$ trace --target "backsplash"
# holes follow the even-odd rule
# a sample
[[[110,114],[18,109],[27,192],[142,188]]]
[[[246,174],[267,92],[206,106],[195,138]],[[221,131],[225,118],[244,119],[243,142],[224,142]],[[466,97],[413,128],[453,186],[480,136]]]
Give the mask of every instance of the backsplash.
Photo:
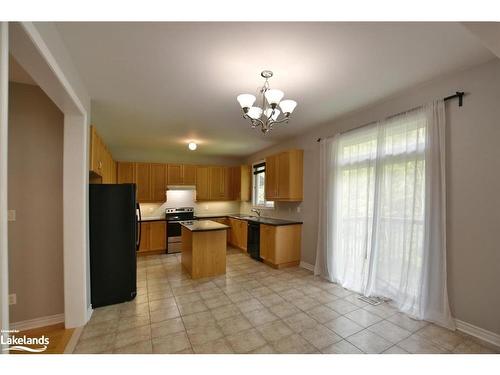
[[[167,190],[167,200],[163,204],[159,203],[140,203],[141,213],[143,217],[153,217],[164,216],[165,210],[166,208],[189,207],[194,207],[195,211],[195,215],[215,215],[234,214],[240,212],[240,203],[236,201],[221,201],[199,202],[195,202],[195,190]]]
[[[289,220],[303,221],[303,212],[297,212],[297,209],[301,210],[301,202],[275,202],[275,207],[271,209],[261,209],[261,216],[266,217]],[[240,207],[240,213],[248,215],[255,215],[255,213],[251,211],[252,207],[251,202],[241,202]]]

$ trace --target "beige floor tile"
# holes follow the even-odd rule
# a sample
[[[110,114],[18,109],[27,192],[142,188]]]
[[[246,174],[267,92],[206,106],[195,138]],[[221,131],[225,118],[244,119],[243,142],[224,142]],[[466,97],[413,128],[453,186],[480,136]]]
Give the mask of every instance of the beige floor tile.
[[[466,339],[455,347],[453,351],[453,353],[462,354],[495,354],[495,351],[480,344],[470,339]]]
[[[179,311],[181,316],[189,315],[195,313],[202,312],[208,310],[208,308],[206,304],[201,300],[198,300],[200,301],[196,301],[183,303],[178,304]]]
[[[326,304],[324,304],[328,307],[334,310],[340,314],[342,315],[353,311],[359,309],[359,307],[343,299],[339,299]]]
[[[263,346],[253,350],[249,353],[254,354],[276,354],[276,352],[274,348],[271,345],[267,344]]]
[[[276,293],[272,292],[273,293],[269,294],[256,298],[265,306],[268,307],[281,303],[285,302],[285,300]]]
[[[363,352],[355,346],[345,340],[342,340],[332,345],[322,349],[321,352],[327,354],[363,354]]]
[[[118,321],[117,332],[120,332],[147,325],[150,325],[150,320],[149,315],[144,315],[146,316],[136,316],[119,318],[121,319]]]
[[[78,354],[95,354],[104,352],[108,352],[112,350],[116,335],[115,333],[112,333],[99,336],[95,336],[90,338],[84,339],[80,339],[75,348],[73,353]]]
[[[409,354],[408,352],[396,345],[393,346],[383,352],[382,354]]]
[[[248,300],[252,298],[252,296],[248,291],[244,290],[239,290],[236,292],[228,294],[228,297],[232,302],[237,303],[243,301]]]
[[[300,335],[307,341],[317,349],[321,350],[322,349],[342,340],[342,337],[336,334],[323,325],[319,324],[312,328],[302,331]]]
[[[288,301],[293,301],[299,298],[305,297],[304,293],[295,289],[288,289],[277,293],[281,296],[281,297]]]
[[[386,319],[393,315],[397,313],[397,310],[391,306],[386,303],[382,303],[379,305],[368,305],[364,307],[363,308],[363,309],[381,317],[381,318]]]
[[[115,349],[137,343],[143,341],[151,339],[151,329],[149,325],[140,327],[117,333],[115,339],[113,346]]]
[[[227,336],[226,338],[235,352],[236,353],[247,353],[258,348],[263,346],[267,344],[266,340],[262,336],[256,329],[252,328],[245,331],[238,332],[238,333]]]
[[[398,346],[410,353],[419,354],[439,354],[448,353],[448,351],[443,348],[439,347],[433,343],[422,337],[414,334],[398,343]]]
[[[278,304],[270,306],[269,309],[270,311],[282,319],[300,312],[300,310],[290,303],[288,302],[283,302]]]
[[[156,338],[152,340],[153,353],[160,353],[171,354],[180,352],[187,349],[191,350],[191,345],[187,336],[186,332],[180,332],[169,335]]]
[[[185,329],[182,319],[179,317],[151,324],[151,334],[152,338],[155,338],[164,336],[169,335],[174,333],[183,332]]]
[[[226,305],[215,308],[211,310],[210,311],[212,315],[215,320],[221,320],[233,316],[242,314],[240,310],[237,306],[233,304],[228,304],[230,305]]]
[[[250,311],[259,309],[264,307],[256,298],[252,298],[247,300],[246,300],[236,303],[236,305],[240,310],[242,312],[248,312]]]
[[[301,310],[306,311],[304,310],[309,310],[320,305],[320,302],[310,297],[305,296],[290,301],[292,304]]]
[[[358,309],[358,310],[353,311],[344,315],[345,317],[366,328],[382,320],[379,316],[362,309]]]
[[[270,288],[263,286],[250,290],[250,294],[254,297],[257,298],[261,297],[274,293]]]
[[[377,323],[369,327],[368,326],[368,330],[380,336],[390,342],[394,344],[410,336],[412,333],[388,321],[384,320]]]
[[[412,319],[405,315],[401,313],[397,313],[386,319],[389,321],[401,327],[402,328],[407,330],[411,332],[415,332],[429,324],[426,322]]]
[[[152,352],[152,345],[151,340],[147,340],[135,343],[115,349],[114,348],[113,353],[120,354],[151,354]]]
[[[170,307],[152,312],[150,312],[150,317],[151,323],[155,323],[174,318],[181,316],[177,307],[173,306],[174,307]]]
[[[321,292],[310,294],[308,294],[308,296],[318,301],[319,303],[324,304],[331,302],[332,302],[338,299],[338,297],[331,294],[325,291],[319,291]]]
[[[117,331],[118,325],[118,319],[114,320],[101,322],[93,324],[87,324],[83,330],[80,339],[85,340],[93,337],[113,334]]]
[[[340,316],[340,314],[326,306],[322,305],[321,306],[317,306],[313,308],[306,311],[304,312],[316,320],[321,323],[325,323],[330,321]]]
[[[197,292],[196,292],[188,294],[175,296],[175,298],[178,304],[181,304],[188,303],[201,300],[201,294]]]
[[[243,312],[243,315],[249,320],[252,325],[256,327],[269,322],[274,321],[278,319],[278,317],[272,313],[266,308],[262,308],[260,309]]]
[[[219,289],[217,288],[213,288],[215,289],[211,289],[200,291],[199,293],[202,299],[206,300],[211,299],[218,297],[222,297],[226,295]]]
[[[279,353],[296,354],[301,354],[312,353],[316,351],[314,347],[298,334],[293,334],[293,335],[285,337],[279,340],[272,343],[273,348]]]
[[[222,331],[215,322],[212,324],[200,326],[193,328],[187,330],[188,337],[192,345],[201,345],[206,343],[210,341],[213,341],[220,338],[224,336]]]
[[[193,345],[193,351],[198,354],[229,354],[234,353],[228,342],[223,338],[207,342],[203,344],[197,345]]]
[[[312,318],[308,315],[302,312],[298,313],[290,316],[283,319],[284,322],[294,331],[298,333],[306,329],[312,328],[318,324],[317,321]]]
[[[206,305],[209,309],[213,309],[222,306],[232,304],[231,300],[227,297],[227,296],[224,295],[220,296],[209,299],[204,300],[204,301]]]
[[[364,329],[361,326],[347,318],[341,316],[333,320],[324,324],[328,328],[342,337],[345,338],[354,334]]]
[[[242,314],[238,314],[240,315],[231,316],[224,319],[218,321],[218,325],[225,335],[230,335],[252,328],[251,324]]]
[[[464,335],[438,326],[434,324],[430,324],[417,332],[418,335],[449,351],[453,351],[459,344],[463,343],[466,339]]]
[[[276,320],[265,324],[260,326],[256,328],[261,334],[268,342],[273,342],[281,339],[284,337],[292,335],[294,333],[285,323],[280,320]]]
[[[366,329],[351,336],[345,339],[366,353],[372,354],[376,354],[381,353],[391,347],[394,344],[371,332]]]
[[[213,316],[210,311],[206,311],[198,313],[197,313],[185,316],[182,317],[183,322],[186,329],[189,329],[198,327],[206,325],[211,325],[215,324],[215,320]]]
[[[159,310],[163,310],[172,307],[176,307],[177,305],[175,298],[171,297],[167,297],[167,298],[159,300],[149,301],[149,306],[150,312],[153,312]]]
[[[147,303],[141,304],[137,304],[128,302],[121,305],[120,310],[120,318],[126,317],[141,316],[149,316],[149,304]]]

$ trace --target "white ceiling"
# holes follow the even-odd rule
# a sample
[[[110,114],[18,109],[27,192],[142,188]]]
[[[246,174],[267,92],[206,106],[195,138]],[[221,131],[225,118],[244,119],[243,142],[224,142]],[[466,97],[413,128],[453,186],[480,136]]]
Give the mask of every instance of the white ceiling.
[[[279,141],[300,133],[309,128],[433,78],[493,59],[493,55],[458,23],[165,23],[58,23],[57,26],[92,97],[92,120],[117,159],[157,159],[188,154],[186,143],[194,139],[201,144],[196,152],[200,156],[245,156]],[[248,126],[235,99],[239,93],[254,93],[262,83],[260,72],[264,69],[273,70],[275,75],[271,80],[271,87],[282,89],[286,97],[297,100],[299,104],[290,123],[264,135]]]

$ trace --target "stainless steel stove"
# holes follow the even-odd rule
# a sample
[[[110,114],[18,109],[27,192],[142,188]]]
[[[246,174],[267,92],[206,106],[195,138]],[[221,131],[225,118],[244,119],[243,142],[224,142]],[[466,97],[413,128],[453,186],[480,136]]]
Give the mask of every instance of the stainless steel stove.
[[[167,223],[167,253],[176,253],[181,252],[182,248],[181,237],[181,227],[180,222],[183,221],[194,220],[194,207],[181,207],[179,208],[166,208],[165,215]]]

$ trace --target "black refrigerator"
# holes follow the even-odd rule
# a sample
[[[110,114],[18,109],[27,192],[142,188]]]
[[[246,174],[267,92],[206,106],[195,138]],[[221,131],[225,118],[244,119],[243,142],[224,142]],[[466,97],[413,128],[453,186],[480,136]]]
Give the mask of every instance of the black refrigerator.
[[[90,254],[91,300],[93,308],[129,301],[136,297],[136,254],[140,240],[140,231],[138,215],[139,211],[136,201],[136,184],[90,184],[89,190]]]

